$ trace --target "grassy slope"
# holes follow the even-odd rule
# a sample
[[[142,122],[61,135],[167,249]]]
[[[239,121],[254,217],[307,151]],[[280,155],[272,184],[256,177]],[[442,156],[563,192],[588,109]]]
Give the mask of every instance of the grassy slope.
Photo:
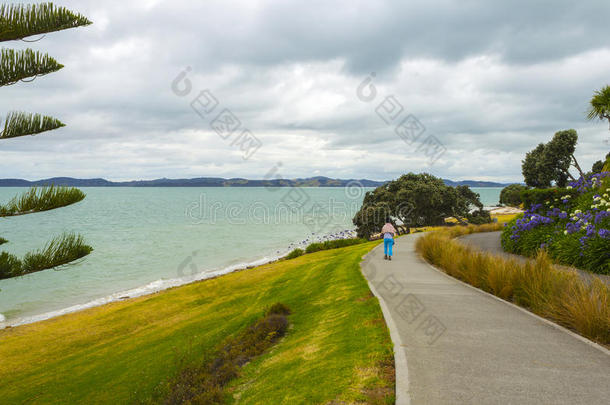
[[[4,403],[20,403],[28,398],[37,403],[122,403],[148,398],[162,382],[175,374],[180,356],[198,360],[225,337],[255,321],[270,304],[281,301],[293,310],[290,333],[271,351],[244,367],[242,377],[232,384],[241,403],[316,403],[337,400],[352,401],[366,399],[362,392],[393,392],[393,372],[384,374],[380,363],[392,361],[391,343],[377,300],[371,297],[359,267],[360,258],[373,247],[374,242],[341,249],[324,251],[188,285],[150,296],[108,305],[34,324],[0,331],[0,397]]]

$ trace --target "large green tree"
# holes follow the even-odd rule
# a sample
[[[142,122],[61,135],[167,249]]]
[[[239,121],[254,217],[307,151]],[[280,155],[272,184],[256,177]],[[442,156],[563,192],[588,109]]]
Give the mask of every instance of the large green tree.
[[[526,154],[525,158],[522,162],[522,172],[525,181],[528,186],[539,188],[545,188],[550,187],[553,181],[557,186],[564,187],[567,183],[568,179],[576,180],[569,170],[573,166],[578,172],[580,177],[584,174],[574,155],[578,137],[577,131],[572,129],[557,132],[549,142],[545,144],[540,144],[535,148]]]
[[[50,3],[40,4],[0,4],[0,42],[23,40],[29,37],[92,24],[86,17],[61,7],[57,7]],[[57,266],[77,259],[91,252],[91,247],[85,245],[81,237],[73,234],[65,234],[53,239],[41,250],[29,253],[21,260],[5,252],[0,253],[0,278],[12,277]],[[37,78],[60,70],[63,66],[47,54],[30,49],[18,50],[3,48],[0,52],[0,87],[12,85],[21,81],[32,81]],[[0,217],[21,215],[58,208],[80,201],[85,195],[78,189],[51,186],[40,189],[34,188],[4,205],[0,205]],[[38,134],[63,127],[63,123],[56,118],[31,112],[14,111],[6,114],[4,122],[0,127],[0,140]],[[0,238],[0,244],[7,243],[5,239]]]
[[[466,220],[479,221],[483,218],[489,218],[488,215],[481,214],[483,206],[479,199],[479,194],[472,192],[467,186],[451,187],[444,184],[443,180],[426,173],[420,174],[408,173],[365,194],[362,206],[353,219],[359,237],[369,238],[372,234],[379,232],[387,217],[398,220],[407,226],[443,225],[446,217],[453,217],[462,222]],[[477,207],[476,216],[471,213],[473,207]]]

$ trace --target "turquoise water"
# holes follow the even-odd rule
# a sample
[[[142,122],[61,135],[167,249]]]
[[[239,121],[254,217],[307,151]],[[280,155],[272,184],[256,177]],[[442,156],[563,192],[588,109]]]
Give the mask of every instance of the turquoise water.
[[[364,190],[356,188],[273,188],[82,188],[88,196],[82,202],[61,209],[18,217],[0,219],[0,234],[10,242],[0,248],[20,256],[29,251],[40,248],[51,238],[67,231],[79,232],[95,250],[88,256],[73,264],[16,278],[0,281],[0,324],[14,325],[46,318],[130,296],[137,296],[274,259],[295,247],[320,239],[350,236],[351,220],[361,204]],[[485,205],[496,205],[500,189],[477,189]],[[25,188],[0,188],[0,202],[5,202]]]

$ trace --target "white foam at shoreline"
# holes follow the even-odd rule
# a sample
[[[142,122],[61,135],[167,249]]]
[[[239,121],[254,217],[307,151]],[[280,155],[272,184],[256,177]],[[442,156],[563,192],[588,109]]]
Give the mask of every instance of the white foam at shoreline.
[[[37,322],[95,307],[129,298],[134,298],[155,293],[171,288],[215,277],[251,267],[259,266],[265,264],[275,261],[287,255],[291,250],[291,246],[305,245],[315,241],[308,238],[300,242],[292,243],[287,251],[279,255],[270,257],[265,257],[251,262],[232,265],[218,270],[203,271],[195,274],[179,278],[169,279],[161,279],[153,281],[143,286],[115,293],[81,304],[73,305],[65,308],[36,315],[12,319],[7,322],[5,316],[0,313],[0,330],[9,327],[14,327]],[[318,242],[325,238],[340,239],[339,233],[335,233],[316,238]],[[343,233],[348,237],[353,237],[353,231]]]
[[[158,279],[143,286],[115,293],[81,304],[74,305],[69,307],[37,315],[14,319],[7,322],[4,316],[0,313],[0,329],[22,325],[41,321],[90,308],[95,307],[129,298],[134,298],[155,293],[171,288],[210,278],[255,266],[259,266],[279,259],[279,256],[271,258],[267,257],[247,263],[241,263],[229,266],[219,270],[205,271],[192,275],[180,278],[170,279]]]

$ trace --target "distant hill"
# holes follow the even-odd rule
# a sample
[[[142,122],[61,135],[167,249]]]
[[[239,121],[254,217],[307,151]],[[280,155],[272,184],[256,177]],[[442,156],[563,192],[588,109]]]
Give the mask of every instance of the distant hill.
[[[376,181],[364,179],[334,179],[321,176],[307,178],[259,180],[252,180],[241,178],[233,178],[229,179],[212,177],[205,177],[186,179],[170,179],[164,178],[152,180],[139,180],[119,182],[114,182],[100,178],[88,179],[79,179],[67,177],[58,177],[33,181],[29,181],[21,179],[0,179],[0,187],[24,187],[50,185],[82,187],[285,187],[294,186],[317,187],[344,187],[353,182],[358,182],[365,187],[377,187],[387,183],[383,181]],[[509,184],[470,180],[456,181],[444,179],[445,183],[450,186],[465,185],[472,187],[502,187]]]

